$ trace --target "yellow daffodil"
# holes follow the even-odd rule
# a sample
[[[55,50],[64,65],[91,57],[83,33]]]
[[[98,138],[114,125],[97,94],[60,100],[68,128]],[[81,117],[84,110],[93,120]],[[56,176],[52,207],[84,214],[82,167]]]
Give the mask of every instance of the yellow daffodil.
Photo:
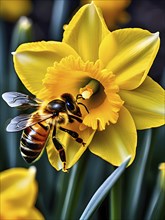
[[[29,169],[21,168],[14,168],[1,172],[0,179],[0,194],[1,192],[0,201],[0,219],[5,220],[38,220],[43,220],[44,218],[40,212],[34,207],[35,199],[36,201],[37,188],[37,184],[35,180],[35,175],[36,171],[35,167],[30,167]]]
[[[30,13],[32,9],[32,4],[30,0],[0,0],[0,17],[8,21],[14,21],[18,19],[20,17],[24,15],[26,15]]]
[[[119,24],[127,23],[130,19],[130,17],[128,13],[125,10],[129,5],[131,1],[129,0],[93,0],[93,1],[95,4],[97,6],[102,10],[103,16],[107,25],[111,30],[115,29],[118,25]],[[84,4],[92,2],[92,0],[81,0],[82,4]]]
[[[85,100],[83,101],[90,113],[86,112],[85,108],[80,107],[83,114],[83,123],[73,123],[69,124],[70,128],[78,132],[83,139],[86,145],[82,146],[70,138],[63,132],[58,132],[57,136],[63,145],[66,152],[67,164],[67,169],[75,164],[87,147],[92,152],[112,164],[118,166],[130,155],[132,156],[130,163],[134,160],[137,143],[137,133],[136,129],[144,129],[152,127],[156,127],[164,124],[164,90],[147,75],[150,68],[158,51],[160,42],[158,33],[153,34],[148,31],[137,28],[130,28],[118,30],[110,32],[105,24],[101,13],[93,3],[84,6],[76,13],[65,30],[62,42],[48,41],[37,42],[21,44],[13,54],[15,68],[18,75],[28,90],[40,99],[49,101],[58,97],[64,93],[70,93],[74,96],[81,94]],[[50,138],[47,148],[49,160],[54,167],[58,170],[62,168],[62,164]]]

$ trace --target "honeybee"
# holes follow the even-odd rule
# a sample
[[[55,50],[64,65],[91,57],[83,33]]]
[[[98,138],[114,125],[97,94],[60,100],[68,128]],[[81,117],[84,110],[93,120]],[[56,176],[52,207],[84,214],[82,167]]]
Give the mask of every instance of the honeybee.
[[[62,145],[56,137],[57,128],[64,132],[66,132],[76,141],[84,146],[86,145],[83,140],[78,133],[72,130],[67,129],[61,126],[67,124],[72,123],[76,120],[77,122],[82,123],[82,114],[78,105],[83,105],[88,113],[87,107],[82,103],[77,100],[82,98],[81,94],[77,95],[76,100],[72,95],[68,93],[62,94],[60,98],[53,100],[46,104],[44,104],[45,102],[41,100],[31,96],[22,93],[14,92],[7,92],[2,95],[2,97],[10,107],[18,107],[23,110],[27,109],[36,108],[37,110],[30,114],[22,114],[13,118],[7,126],[6,131],[10,132],[14,132],[23,130],[22,135],[20,141],[20,151],[22,156],[27,163],[32,163],[39,159],[42,153],[46,146],[47,141],[50,133],[52,134],[52,140],[55,147],[63,164],[63,170],[67,172],[66,165],[66,156],[65,151]]]

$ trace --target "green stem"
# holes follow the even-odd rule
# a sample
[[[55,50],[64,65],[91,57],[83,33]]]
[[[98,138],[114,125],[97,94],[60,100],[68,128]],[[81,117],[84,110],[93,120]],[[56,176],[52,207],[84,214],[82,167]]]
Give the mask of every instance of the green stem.
[[[83,156],[79,162],[72,168],[71,175],[69,181],[68,189],[67,190],[65,199],[64,204],[62,210],[61,219],[70,220],[68,219],[73,219],[73,215],[75,212],[75,210],[76,206],[77,208],[79,195],[81,191],[81,187],[83,183],[84,177],[85,172],[87,163],[86,164],[87,159],[86,156],[88,155]]]
[[[61,213],[63,210],[63,206],[67,190],[68,186],[69,180],[71,173],[65,173],[61,171],[60,170],[57,177],[57,181],[54,187],[56,192],[55,197],[57,202],[54,203],[54,206],[52,210],[52,219],[61,219]]]
[[[122,209],[121,205],[122,201],[121,200],[122,196],[122,192],[121,188],[122,184],[121,176],[120,178],[113,187],[110,194],[110,219],[115,220],[120,220],[121,218],[121,207]]]

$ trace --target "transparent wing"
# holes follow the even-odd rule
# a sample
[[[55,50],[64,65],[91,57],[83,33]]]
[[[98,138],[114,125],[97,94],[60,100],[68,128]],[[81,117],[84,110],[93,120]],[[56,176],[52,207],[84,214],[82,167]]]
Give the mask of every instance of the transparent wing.
[[[41,105],[42,101],[34,97],[32,97],[28,95],[22,93],[14,92],[5,92],[7,93],[3,93],[2,97],[7,104],[11,107],[18,107],[22,109],[26,109],[30,108],[39,107]]]
[[[24,114],[17,116],[11,120],[6,129],[6,131],[10,132],[14,132],[24,130],[24,129],[37,123],[45,120],[53,116],[51,115],[53,114],[39,114],[37,110],[36,112],[35,112],[31,114]]]

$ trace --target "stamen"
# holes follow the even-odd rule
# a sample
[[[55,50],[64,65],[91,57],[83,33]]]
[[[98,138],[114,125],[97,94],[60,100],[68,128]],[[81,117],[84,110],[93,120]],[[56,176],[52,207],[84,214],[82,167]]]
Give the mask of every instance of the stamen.
[[[80,93],[84,99],[88,99],[95,93],[96,93],[99,88],[99,84],[100,85],[98,81],[94,79],[90,80],[90,81],[85,87],[81,88],[80,89]]]

